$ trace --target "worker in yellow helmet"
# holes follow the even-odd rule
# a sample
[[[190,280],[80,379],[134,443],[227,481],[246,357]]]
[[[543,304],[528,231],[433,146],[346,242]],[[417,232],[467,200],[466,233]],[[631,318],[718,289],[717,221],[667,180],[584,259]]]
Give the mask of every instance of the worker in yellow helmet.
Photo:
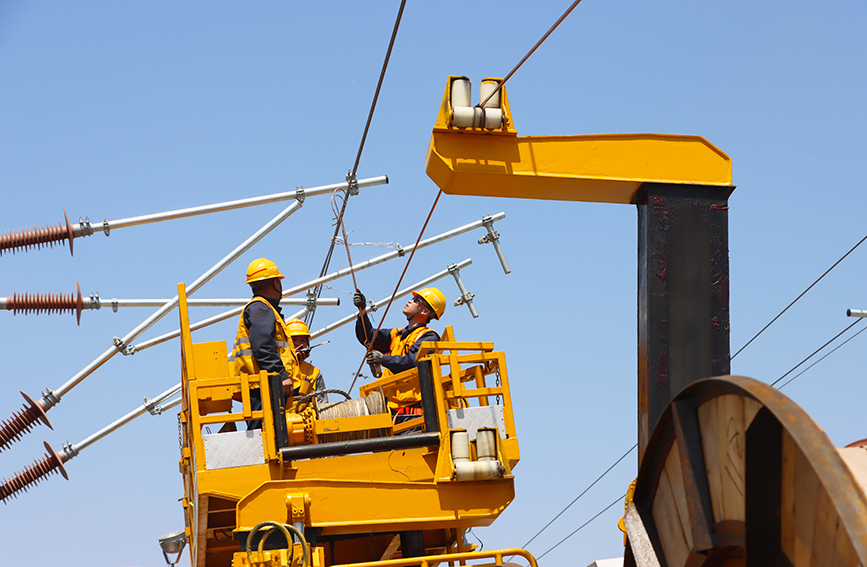
[[[402,329],[382,329],[374,336],[374,329],[366,313],[366,300],[363,294],[357,289],[352,302],[359,308],[359,315],[356,321],[356,337],[362,345],[368,339],[372,347],[367,359],[369,363],[383,365],[383,377],[399,373],[416,366],[419,353],[419,347],[422,342],[439,340],[439,335],[427,326],[431,320],[438,320],[444,312],[446,305],[445,297],[439,289],[431,287],[412,292],[412,296],[404,307],[402,313],[407,319],[407,326]],[[403,414],[410,416],[421,415],[421,396],[417,387],[410,390],[399,392],[397,396],[389,399],[389,406],[395,415],[396,423],[400,422],[399,416]]]
[[[236,340],[229,360],[233,375],[248,374],[258,374],[261,370],[279,375],[282,389],[278,388],[279,397],[272,394],[272,405],[278,401],[281,407],[285,407],[285,397],[291,395],[294,388],[293,377],[298,374],[298,362],[294,345],[287,328],[279,304],[282,297],[282,275],[274,262],[263,257],[250,262],[246,275],[246,283],[251,286],[253,296],[246,306],[239,320]],[[250,392],[253,411],[260,411],[262,407],[258,389]],[[248,429],[261,429],[261,421],[248,421]]]
[[[300,396],[325,390],[326,386],[320,369],[305,361],[310,356],[310,334],[308,326],[302,321],[298,319],[291,319],[285,324],[294,346],[299,370],[298,374],[299,380],[294,385],[293,395]],[[321,393],[315,397],[320,404],[328,403],[327,393]]]

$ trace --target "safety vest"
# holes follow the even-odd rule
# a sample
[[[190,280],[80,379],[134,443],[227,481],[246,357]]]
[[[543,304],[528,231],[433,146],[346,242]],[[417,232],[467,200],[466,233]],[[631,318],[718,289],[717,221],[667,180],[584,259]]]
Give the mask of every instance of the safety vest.
[[[293,387],[298,387],[301,381],[299,366],[292,340],[288,333],[282,318],[276,310],[266,299],[257,296],[252,298],[247,307],[257,300],[272,309],[275,317],[275,340],[278,352],[288,375],[293,378]],[[239,321],[236,340],[229,361],[234,377],[244,373],[249,375],[258,374],[260,369],[253,356],[252,348],[250,343],[249,332],[244,322],[244,316],[242,311]]]
[[[419,337],[433,330],[426,327],[418,327],[407,334],[406,338],[401,338],[401,329],[392,329],[390,334],[391,338],[390,349],[388,354],[398,356],[407,356],[409,350]],[[389,397],[388,404],[393,410],[402,406],[414,405],[421,401],[421,394],[416,383],[415,385],[406,390],[399,390]],[[381,379],[394,375],[390,370],[383,366]],[[419,357],[424,353],[418,353]]]
[[[303,396],[315,391],[320,374],[320,370],[316,367],[304,361],[299,361],[298,366],[299,370],[300,380],[292,382],[295,390],[296,388],[298,396]]]

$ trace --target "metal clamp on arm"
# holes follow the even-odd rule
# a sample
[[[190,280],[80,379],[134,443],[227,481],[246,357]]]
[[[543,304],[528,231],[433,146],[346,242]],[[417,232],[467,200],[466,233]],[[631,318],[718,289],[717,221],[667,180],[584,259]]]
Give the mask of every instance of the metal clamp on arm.
[[[351,196],[355,196],[359,194],[359,187],[356,176],[352,174],[350,169],[346,176],[346,180],[348,184],[349,194]]]
[[[493,218],[489,215],[482,218],[482,222],[488,232],[488,234],[479,239],[477,243],[481,244],[492,243],[499,258],[505,274],[511,273],[511,270],[505,256],[499,241],[499,233],[493,229]]]
[[[297,187],[296,188],[296,199],[299,204],[303,205],[305,198],[305,192],[303,187],[299,186]]]
[[[468,292],[460,276],[460,271],[456,264],[453,263],[448,266],[448,271],[454,278],[461,293],[461,297],[454,302],[455,307],[465,304],[467,305],[473,318],[478,318],[479,314],[475,308],[473,302],[474,294]]]
[[[120,337],[115,336],[112,341],[114,346],[125,356],[133,355],[137,350],[136,346],[125,343]]]
[[[82,220],[80,217],[78,228],[76,232],[78,236],[91,236],[93,233],[93,229],[88,217],[86,217]]]

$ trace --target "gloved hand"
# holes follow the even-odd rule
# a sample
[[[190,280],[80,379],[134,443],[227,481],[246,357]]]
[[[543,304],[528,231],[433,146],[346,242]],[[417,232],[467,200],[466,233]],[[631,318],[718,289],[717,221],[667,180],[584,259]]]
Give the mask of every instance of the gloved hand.
[[[382,359],[383,355],[380,351],[372,350],[368,355],[366,360],[370,364],[382,364]]]
[[[361,308],[366,306],[366,299],[362,292],[356,290],[353,296],[353,304],[357,307]]]

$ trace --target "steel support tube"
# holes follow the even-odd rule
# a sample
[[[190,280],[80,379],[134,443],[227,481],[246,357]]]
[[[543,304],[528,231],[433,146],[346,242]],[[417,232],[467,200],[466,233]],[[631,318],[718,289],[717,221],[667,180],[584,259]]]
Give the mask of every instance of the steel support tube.
[[[281,451],[284,461],[330,456],[353,454],[383,450],[398,450],[418,447],[437,446],[440,441],[440,433],[421,433],[423,434],[404,435],[393,437],[353,440],[348,441],[296,446],[283,448]]]
[[[414,249],[420,249],[484,226],[486,222],[494,222],[505,218],[505,213],[501,212],[495,215],[485,218],[419,242],[417,246],[413,245],[409,247],[399,249],[353,266],[316,279],[284,291],[283,298],[335,280],[350,274],[353,270],[357,272],[404,255]],[[237,308],[191,325],[189,330],[194,331],[238,315],[242,312],[244,308]],[[180,329],[135,346],[135,350],[139,351],[180,336]]]
[[[250,198],[159,213],[103,222],[102,228],[110,230],[206,214],[295,199],[300,195],[298,189],[285,192]],[[316,187],[308,189],[302,189],[304,197],[318,196],[332,193],[337,190],[344,190],[348,188],[348,183],[344,182]],[[387,175],[358,180],[359,189],[388,183]],[[75,226],[75,236],[79,236],[89,231],[80,223]],[[100,226],[95,226],[90,230],[99,230]]]
[[[867,311],[863,310],[852,309],[848,309],[847,312],[847,316],[850,317],[867,317]]]
[[[493,222],[500,220],[495,217],[485,217],[484,224],[488,232],[488,239],[492,244],[500,261],[505,274],[511,273],[510,267],[500,244],[499,239],[499,235],[493,228]]]
[[[449,272],[452,274],[461,293],[461,300],[463,304],[466,304],[473,318],[478,318],[479,316],[473,302],[473,295],[468,292],[460,276],[460,268],[453,264],[449,268]]]
[[[157,322],[178,304],[179,299],[176,295],[171,301],[167,303],[121,339],[116,339],[115,346],[106,351],[57,390],[42,398],[39,402],[45,410],[56,404],[62,396],[103,364],[137,337]],[[302,203],[295,201],[226,256],[191,284],[187,289],[187,294],[191,295],[228,265],[240,256],[300,208]]]
[[[393,297],[400,298],[409,294],[413,291],[424,287],[432,283],[449,275],[451,270],[447,269],[431,276],[399,291]],[[311,339],[321,336],[353,321],[357,318],[358,313],[356,312],[333,323],[317,331],[311,333]],[[375,310],[385,305],[391,300],[392,296],[388,296],[376,302],[370,310]],[[472,265],[472,260],[468,258],[456,265],[460,268]]]
[[[83,298],[83,309],[96,310],[109,307],[115,310],[121,307],[161,307],[172,300],[168,299],[105,299],[89,297],[91,298]],[[214,299],[188,299],[188,306],[244,306],[251,300],[247,298],[216,298]],[[315,300],[317,306],[340,306],[340,298],[319,298]],[[308,301],[306,298],[286,298],[280,301],[282,305],[306,305]],[[5,298],[0,298],[0,308],[5,307]]]
[[[135,409],[109,425],[83,440],[77,444],[68,444],[64,446],[62,454],[64,462],[78,455],[80,451],[126,424],[144,413],[148,412],[150,407],[160,403],[180,392],[181,388],[181,383],[176,385],[160,394],[160,395]]]

